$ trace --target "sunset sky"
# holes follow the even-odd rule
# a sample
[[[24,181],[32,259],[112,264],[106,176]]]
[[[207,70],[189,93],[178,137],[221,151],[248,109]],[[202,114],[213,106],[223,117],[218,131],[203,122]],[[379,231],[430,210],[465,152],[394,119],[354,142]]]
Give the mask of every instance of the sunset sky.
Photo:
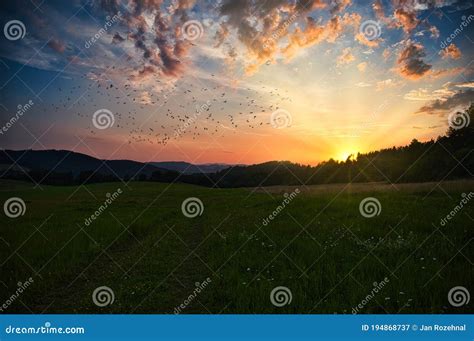
[[[252,164],[273,160],[286,160],[313,165],[330,158],[345,159],[348,154],[407,144],[414,138],[424,141],[446,133],[449,114],[466,107],[474,99],[473,79],[474,13],[472,1],[430,0],[357,1],[353,0],[225,0],[219,1],[165,0],[41,1],[2,1],[0,16],[3,27],[0,46],[0,127],[0,147],[6,149],[68,149],[107,159],[130,159],[142,161],[161,161],[180,160],[197,163],[215,162]],[[112,112],[113,125],[100,130],[93,124],[94,113]],[[5,125],[15,116],[19,106],[31,103],[18,120],[5,129]],[[20,33],[6,30],[13,20],[20,22]]]

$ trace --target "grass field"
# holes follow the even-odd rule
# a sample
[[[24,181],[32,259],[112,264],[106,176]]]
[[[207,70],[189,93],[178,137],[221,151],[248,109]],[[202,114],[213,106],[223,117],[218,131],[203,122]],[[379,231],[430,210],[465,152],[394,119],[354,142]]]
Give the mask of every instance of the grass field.
[[[235,189],[213,189],[181,184],[146,183],[142,182],[95,184],[78,187],[44,187],[33,189],[33,185],[2,180],[0,194],[2,204],[11,197],[20,197],[26,204],[25,214],[17,218],[1,217],[0,244],[1,277],[0,303],[9,302],[3,313],[173,313],[181,304],[180,313],[350,313],[360,304],[359,313],[473,313],[473,303],[454,308],[448,301],[448,293],[452,287],[463,286],[473,292],[473,252],[474,202],[469,202],[444,225],[439,223],[462,201],[461,193],[474,192],[474,181],[398,186],[365,184],[304,187],[280,209],[285,196],[297,188]],[[361,215],[358,204],[366,197],[375,197],[381,204],[381,213],[371,219]],[[190,197],[198,197],[205,208],[200,216],[189,218],[182,213],[181,202]],[[92,299],[93,290],[102,286],[108,286],[114,293],[114,302],[99,308]],[[291,293],[292,301],[280,308],[271,302],[270,296],[273,288],[284,285]],[[88,225],[85,220],[98,210],[108,196],[120,189],[122,193]],[[19,284],[31,277],[34,282],[13,299]],[[368,294],[383,281],[382,288],[369,299]],[[273,219],[263,222],[274,211]]]

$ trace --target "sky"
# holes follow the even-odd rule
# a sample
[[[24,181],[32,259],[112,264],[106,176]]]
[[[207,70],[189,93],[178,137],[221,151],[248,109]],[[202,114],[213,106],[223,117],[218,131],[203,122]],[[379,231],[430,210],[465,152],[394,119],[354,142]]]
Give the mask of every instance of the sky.
[[[380,0],[376,1],[338,0],[233,0],[211,1],[176,0],[143,0],[61,1],[17,0],[0,4],[0,17],[3,28],[0,38],[0,147],[4,149],[68,149],[103,159],[129,159],[141,161],[186,161],[196,163],[254,164],[274,160],[283,160],[314,165],[330,158],[345,160],[349,155],[409,144],[412,139],[426,141],[446,133],[450,115],[469,106],[474,94],[473,70],[474,14],[472,1],[440,0]]]

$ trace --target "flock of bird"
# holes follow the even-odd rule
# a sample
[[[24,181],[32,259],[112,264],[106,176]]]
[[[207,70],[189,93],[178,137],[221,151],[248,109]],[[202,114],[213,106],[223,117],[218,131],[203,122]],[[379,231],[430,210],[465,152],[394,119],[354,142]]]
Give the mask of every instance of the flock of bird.
[[[114,116],[114,127],[124,129],[128,132],[128,144],[146,142],[152,144],[166,145],[170,140],[190,136],[195,140],[202,136],[209,135],[224,136],[225,132],[237,133],[237,129],[253,129],[266,125],[270,125],[270,115],[287,101],[291,101],[286,90],[285,96],[277,89],[269,88],[260,83],[258,91],[249,87],[241,88],[231,85],[222,85],[215,78],[214,73],[210,81],[211,86],[206,87],[201,84],[179,81],[158,92],[136,88],[133,82],[126,82],[122,87],[110,80],[98,79],[92,80],[87,76],[82,76],[86,82],[68,87],[57,87],[58,101],[51,105],[53,110],[58,113],[72,110],[76,111],[78,117],[87,118],[91,122],[94,111],[105,108],[113,112]],[[97,134],[99,131],[89,124],[90,134]]]

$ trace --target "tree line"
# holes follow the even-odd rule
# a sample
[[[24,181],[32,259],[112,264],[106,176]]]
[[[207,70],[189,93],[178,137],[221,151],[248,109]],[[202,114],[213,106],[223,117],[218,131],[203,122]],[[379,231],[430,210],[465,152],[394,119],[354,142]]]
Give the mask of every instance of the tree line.
[[[171,170],[158,170],[149,175],[142,174],[119,177],[111,174],[101,174],[92,170],[83,171],[76,175],[71,172],[65,173],[57,173],[46,170],[35,170],[11,169],[3,173],[3,178],[31,181],[57,185],[73,185],[98,182],[131,181],[179,182],[221,188],[281,185],[302,185],[356,182],[389,182],[393,183],[410,182],[423,182],[472,178],[474,171],[474,104],[463,113],[465,127],[455,129],[451,126],[444,136],[440,136],[435,140],[423,142],[413,139],[408,146],[394,147],[350,156],[344,161],[329,160],[314,166],[304,165],[287,161],[274,161],[248,166],[235,166],[213,173],[182,174]]]

